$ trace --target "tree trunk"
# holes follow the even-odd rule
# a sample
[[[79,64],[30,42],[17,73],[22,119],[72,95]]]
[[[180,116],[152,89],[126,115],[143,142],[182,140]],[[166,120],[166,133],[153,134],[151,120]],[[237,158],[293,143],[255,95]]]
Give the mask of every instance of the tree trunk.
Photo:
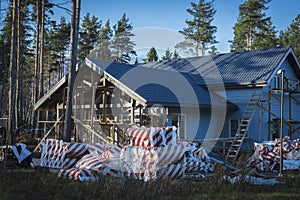
[[[79,25],[80,13],[80,7],[81,1],[79,0],[72,0],[72,20],[71,33],[70,58],[71,58],[69,67],[68,76],[68,83],[67,100],[67,104],[65,120],[64,136],[64,140],[68,142],[72,141],[71,140],[71,130],[72,120],[71,115],[72,117],[73,91],[75,79],[75,72],[77,59],[77,55],[78,51],[77,52],[78,40]]]
[[[16,21],[17,27],[16,35],[17,33],[16,48],[16,92],[15,103],[16,101],[15,117],[16,129],[18,129],[18,116],[20,116],[21,110],[20,105],[19,107],[20,97],[20,76],[20,56],[21,58],[20,51],[20,14],[20,0],[18,0],[17,14],[16,17],[17,17]]]
[[[39,96],[39,78],[40,80],[39,73],[40,69],[39,62],[39,48],[40,44],[39,40],[40,36],[40,0],[37,0],[36,3],[36,29],[35,44],[36,42],[35,51],[35,67],[34,76],[33,99],[33,103],[34,105],[37,101]],[[38,113],[38,111],[33,110],[32,125],[33,133],[32,131],[33,136],[35,135],[35,131],[37,127]]]
[[[201,44],[201,48],[202,56],[205,56],[205,43],[203,41]]]
[[[16,49],[17,37],[17,16],[18,0],[14,0],[13,3],[12,23],[11,42],[10,60],[9,75],[9,97],[8,95],[9,100],[8,107],[9,107],[8,112],[8,127],[6,137],[6,144],[12,144],[14,137],[16,134],[16,115],[15,117],[16,109],[16,77],[17,65],[16,67],[17,61],[17,53]]]
[[[39,76],[38,93],[39,91],[37,102],[38,100],[38,99],[42,98],[44,94],[44,23],[45,19],[44,12],[45,14],[44,5],[44,1],[46,0],[38,0],[40,1],[39,6],[40,28],[39,49],[38,61],[39,63]],[[40,122],[40,120],[44,120],[45,116],[45,113],[42,111],[38,111],[38,118],[37,118]],[[37,123],[39,129],[41,130],[42,128],[42,124]]]
[[[38,95],[40,99],[44,94],[44,90],[43,86],[44,80],[44,21],[45,15],[44,17],[45,12],[44,7],[44,1],[46,0],[39,0],[40,2],[40,12],[39,10],[40,16],[40,39],[39,56],[39,95]]]
[[[196,39],[196,47],[195,48],[196,52],[195,53],[197,57],[199,53],[198,54],[199,50],[199,43]]]

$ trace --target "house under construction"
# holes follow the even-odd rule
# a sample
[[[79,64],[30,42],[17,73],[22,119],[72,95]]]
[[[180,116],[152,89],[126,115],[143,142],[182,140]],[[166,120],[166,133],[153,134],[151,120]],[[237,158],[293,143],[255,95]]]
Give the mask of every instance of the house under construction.
[[[245,141],[259,141],[275,139],[279,137],[280,119],[280,105],[283,104],[283,134],[294,138],[299,138],[300,128],[300,94],[300,66],[292,47],[277,47],[267,49],[237,52],[207,56],[178,59],[133,65],[100,61],[95,58],[88,58],[81,64],[77,73],[74,90],[73,102],[74,140],[82,142],[107,142],[122,143],[126,142],[126,130],[130,125],[147,126],[177,126],[177,138],[181,140],[201,141],[203,145],[216,144],[227,148],[227,157],[236,157]],[[67,81],[65,76],[43,97],[35,105],[35,110],[47,111],[48,119],[39,122],[44,124],[46,136],[53,132],[56,137],[61,137],[64,117]],[[284,70],[284,76],[278,75],[278,70]],[[283,89],[283,99],[280,95]]]

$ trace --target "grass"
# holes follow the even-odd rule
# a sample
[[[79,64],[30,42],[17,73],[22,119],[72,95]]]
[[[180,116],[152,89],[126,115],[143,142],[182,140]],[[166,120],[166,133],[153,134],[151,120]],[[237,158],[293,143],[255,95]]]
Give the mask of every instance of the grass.
[[[222,181],[221,177],[221,173],[211,177],[204,178],[186,178],[178,180],[169,180],[151,181],[146,183],[130,179],[109,177],[100,177],[97,182],[79,182],[71,180],[61,179],[57,178],[56,174],[38,170],[19,168],[21,169],[8,170],[5,177],[2,169],[0,173],[0,199],[55,199],[145,199],[246,199],[300,199],[300,172],[290,172],[285,174],[281,181],[285,183],[272,186],[258,186],[242,183],[231,185],[230,183]]]

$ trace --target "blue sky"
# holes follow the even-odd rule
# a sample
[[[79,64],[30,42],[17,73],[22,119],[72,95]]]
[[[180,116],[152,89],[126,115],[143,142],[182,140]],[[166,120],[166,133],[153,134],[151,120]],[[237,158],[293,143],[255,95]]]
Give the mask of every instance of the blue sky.
[[[126,1],[122,0],[97,1],[93,0],[82,0],[82,10],[81,14],[82,16],[89,12],[105,22],[109,18],[113,24],[125,13],[136,30],[150,27],[154,28],[167,29],[176,33],[184,27],[186,27],[185,20],[190,18],[190,16],[185,9],[190,7],[190,0],[153,0],[149,1],[135,0],[130,0]],[[233,39],[233,27],[237,19],[239,5],[245,1],[243,0],[215,0],[215,7],[217,11],[213,23],[217,28],[216,38],[219,42],[216,46],[221,53],[230,51],[228,41]],[[300,0],[273,0],[268,4],[269,8],[266,12],[267,15],[272,17],[272,19],[277,31],[287,28],[295,17],[300,13]],[[147,40],[148,36],[143,39]]]
[[[81,0],[81,18],[88,12],[97,17],[104,22],[109,18],[114,25],[122,16],[124,12],[127,16],[135,29],[134,32],[136,35],[136,48],[139,49],[148,48],[153,46],[162,51],[168,48],[173,49],[175,44],[179,42],[183,37],[177,32],[185,27],[186,27],[185,20],[192,18],[185,10],[190,7],[190,0],[153,0],[149,1],[137,0],[110,0],[106,1],[92,0]],[[213,23],[217,28],[216,39],[220,42],[216,45],[220,53],[230,52],[230,45],[227,40],[233,40],[233,27],[237,19],[238,13],[238,7],[246,0],[215,0],[215,7],[217,11]],[[268,5],[267,16],[271,16],[277,31],[279,31],[287,28],[295,17],[300,13],[300,0],[273,0]],[[55,12],[55,17],[59,18],[60,15],[68,16],[64,10],[56,9]],[[52,0],[56,3],[65,2],[65,0]],[[69,3],[63,6],[71,9],[71,4]],[[2,4],[3,9],[5,6],[3,1]],[[197,0],[193,0],[193,2],[197,2]],[[4,14],[2,10],[2,15]]]

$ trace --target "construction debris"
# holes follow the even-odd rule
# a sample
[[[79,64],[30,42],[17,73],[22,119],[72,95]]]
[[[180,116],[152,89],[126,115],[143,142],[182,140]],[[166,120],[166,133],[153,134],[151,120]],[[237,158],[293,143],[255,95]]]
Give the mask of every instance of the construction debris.
[[[239,175],[239,176],[232,177],[228,176],[224,176],[223,179],[231,183],[231,184],[235,184],[239,183],[244,182],[256,185],[272,185],[270,186],[280,183],[276,178],[267,179],[258,177],[248,176],[249,175],[243,176]]]
[[[129,177],[145,181],[162,179],[166,177],[176,179],[191,173],[205,174],[213,171],[213,166],[208,155],[202,147],[198,148],[194,145],[186,142],[176,142],[176,130],[174,127],[158,128],[147,128],[133,127],[128,130],[130,144],[125,146],[119,145],[108,145],[100,143],[90,144],[84,144],[64,142],[59,140],[55,140],[47,139],[41,146],[41,152],[40,166],[43,167],[55,168],[59,170],[58,176],[83,181],[89,180],[90,181],[96,180],[99,174],[118,177]]]
[[[254,143],[254,154],[248,159],[247,166],[251,168],[255,168],[258,171],[269,171],[278,172],[280,163],[280,140],[278,139],[274,141],[266,141],[262,143]],[[283,139],[283,170],[300,170],[300,143],[299,139],[291,141],[289,137],[285,136]]]

